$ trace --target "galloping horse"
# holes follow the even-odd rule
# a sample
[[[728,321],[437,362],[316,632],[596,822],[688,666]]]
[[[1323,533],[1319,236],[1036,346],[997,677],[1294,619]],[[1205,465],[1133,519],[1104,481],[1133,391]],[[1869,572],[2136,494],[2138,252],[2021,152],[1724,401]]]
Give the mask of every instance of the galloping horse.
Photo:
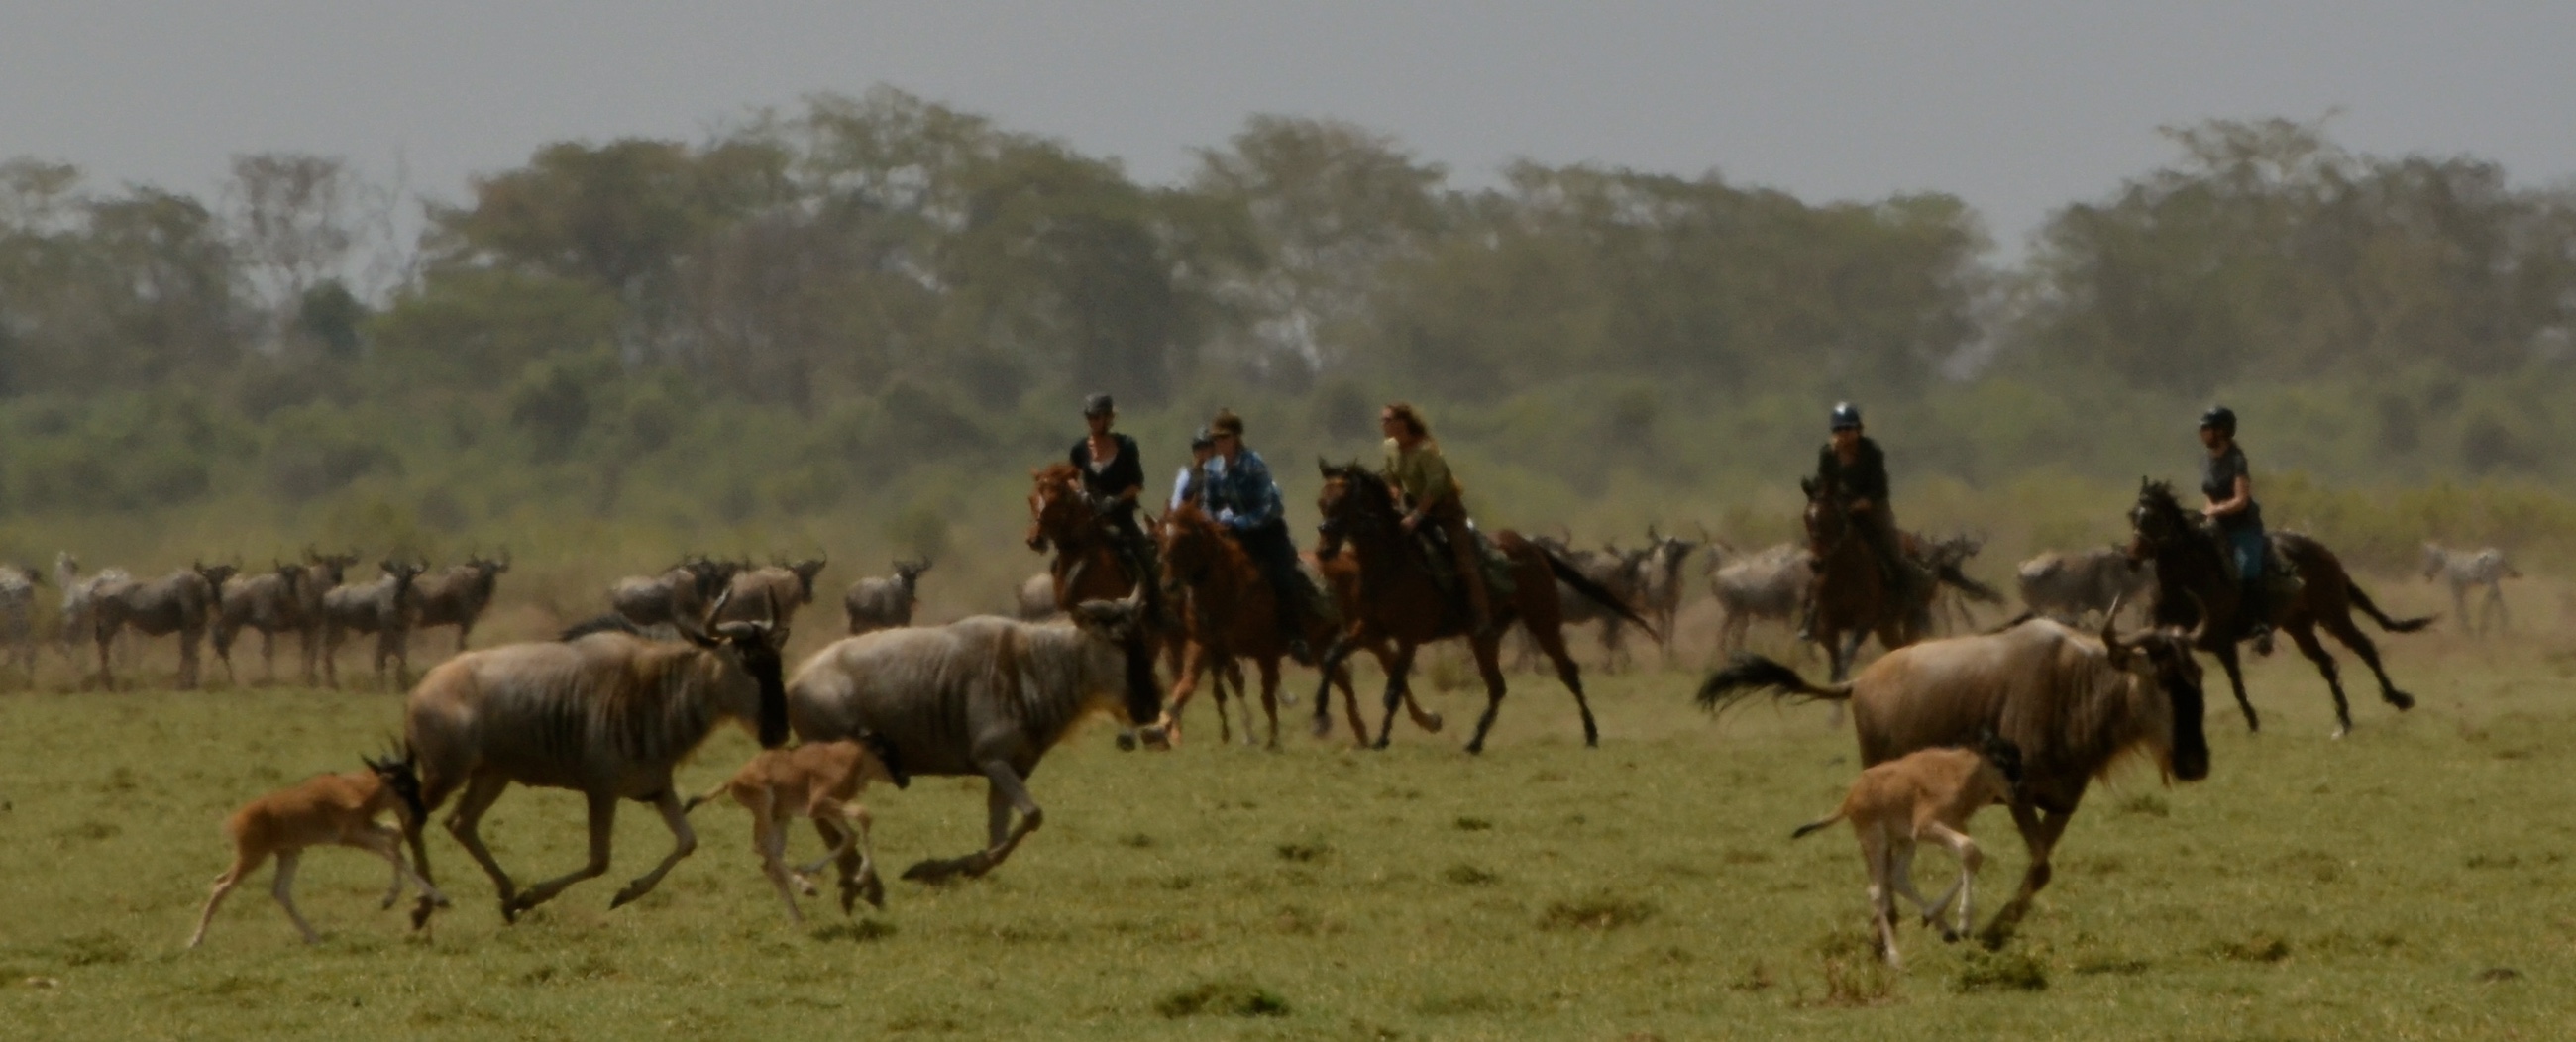
[[[1597,746],[1598,731],[1583,690],[1579,670],[1565,648],[1556,583],[1561,582],[1653,635],[1655,629],[1630,607],[1564,562],[1510,531],[1495,531],[1491,540],[1510,562],[1514,591],[1512,597],[1492,604],[1495,628],[1476,633],[1465,607],[1441,585],[1417,542],[1400,528],[1401,511],[1383,480],[1356,463],[1339,467],[1319,461],[1325,484],[1318,503],[1323,517],[1318,555],[1328,561],[1339,557],[1346,542],[1357,567],[1356,596],[1344,632],[1324,654],[1321,664],[1328,676],[1354,648],[1390,640],[1396,648],[1387,670],[1386,715],[1375,745],[1387,745],[1396,706],[1408,696],[1408,676],[1418,645],[1452,637],[1468,637],[1490,700],[1466,749],[1480,753],[1507,689],[1497,657],[1500,632],[1516,618],[1556,666],[1559,678],[1573,694],[1581,717],[1587,746]],[[1317,721],[1326,718],[1328,689],[1318,687]]]
[[[1924,560],[1909,546],[1905,554],[1926,572],[1922,588],[1905,597],[1891,585],[1880,562],[1831,483],[1821,485],[1811,478],[1800,482],[1809,499],[1803,516],[1816,578],[1815,637],[1828,653],[1831,683],[1845,680],[1862,643],[1874,632],[1884,648],[1891,651],[1923,638],[1919,623],[1928,621],[1930,608],[1942,584],[1950,585],[1972,599],[2000,603],[2001,595],[1958,570],[1965,555],[1952,550]]]
[[[2169,483],[2142,479],[2140,495],[2130,515],[2134,534],[2127,551],[2132,560],[2152,561],[2156,581],[2155,623],[2193,628],[2207,618],[2195,646],[2214,655],[2223,667],[2250,730],[2259,730],[2259,717],[2246,696],[2236,644],[2248,638],[2251,620],[2240,611],[2242,586],[2229,576],[2220,544],[2180,503]],[[2401,710],[2412,709],[2414,698],[2395,687],[2383,668],[2374,644],[2352,620],[2351,609],[2357,607],[2390,633],[2412,633],[2432,623],[2432,616],[2392,621],[2354,582],[2333,553],[2315,540],[2299,533],[2271,532],[2272,549],[2295,568],[2303,583],[2299,597],[2269,607],[2269,624],[2288,635],[2327,681],[2335,704],[2339,736],[2350,731],[2353,724],[2335,661],[2314,633],[2321,626],[2364,661],[2377,679],[2384,699]]]
[[[1276,620],[1276,600],[1265,576],[1247,552],[1195,504],[1186,504],[1165,515],[1159,526],[1168,572],[1184,596],[1185,652],[1165,707],[1165,732],[1177,742],[1181,711],[1210,667],[1226,669],[1240,656],[1254,659],[1259,672],[1263,706],[1269,721],[1268,746],[1278,748],[1278,696],[1280,663],[1289,652]],[[1369,739],[1347,668],[1338,666],[1328,673],[1328,682],[1342,691],[1357,740],[1364,746]],[[1328,645],[1336,632],[1332,620],[1310,615],[1304,635],[1310,645]],[[1228,741],[1224,685],[1222,672],[1216,687],[1221,734]],[[1442,723],[1407,700],[1416,721],[1435,733]],[[1382,643],[1371,648],[1383,667],[1392,655]],[[1249,698],[1238,677],[1233,685],[1237,693]],[[1247,743],[1252,739],[1247,708]],[[1352,599],[1340,598],[1347,611]]]
[[[1033,521],[1026,540],[1032,552],[1056,551],[1050,565],[1057,610],[1068,612],[1080,602],[1122,600],[1137,588],[1137,578],[1128,573],[1104,519],[1093,510],[1082,488],[1080,473],[1072,464],[1060,462],[1032,471],[1035,486],[1029,501]],[[1159,591],[1147,591],[1146,601],[1156,604]]]

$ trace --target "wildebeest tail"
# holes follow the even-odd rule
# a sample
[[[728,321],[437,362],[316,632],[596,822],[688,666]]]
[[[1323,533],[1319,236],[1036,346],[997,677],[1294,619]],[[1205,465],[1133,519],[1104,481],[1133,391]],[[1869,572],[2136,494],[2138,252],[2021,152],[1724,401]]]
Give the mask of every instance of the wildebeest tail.
[[[1721,712],[1744,699],[1767,690],[1778,691],[1781,696],[1809,700],[1844,701],[1852,695],[1849,682],[1825,687],[1812,685],[1790,667],[1759,655],[1739,654],[1724,668],[1710,675],[1697,692],[1696,701],[1702,708],[1714,713]]]
[[[2001,603],[2005,600],[1998,591],[1968,576],[1954,563],[1941,563],[1936,570],[1937,581],[1954,587],[1971,599],[1986,603]]]
[[[2393,620],[2372,601],[2357,583],[2348,583],[2347,587],[2353,604],[2373,619],[2386,631],[2394,633],[2409,633],[2422,630],[2438,618],[2432,615],[2402,620]]]
[[[1616,594],[1585,576],[1570,564],[1543,547],[1532,544],[1533,548],[1545,559],[1553,576],[1558,580],[1585,597],[1594,601],[1645,631],[1651,639],[1661,640],[1654,627]]]
[[[1803,838],[1843,820],[1843,813],[1838,810],[1833,814],[1827,817],[1801,826],[1794,830],[1791,837],[1793,840]]]

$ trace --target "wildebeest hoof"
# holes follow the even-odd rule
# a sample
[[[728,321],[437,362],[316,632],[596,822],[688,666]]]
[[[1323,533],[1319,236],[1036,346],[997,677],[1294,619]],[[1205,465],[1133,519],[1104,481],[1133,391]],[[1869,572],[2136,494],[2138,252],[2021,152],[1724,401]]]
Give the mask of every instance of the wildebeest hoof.
[[[1315,716],[1310,723],[1310,732],[1317,740],[1331,737],[1332,728],[1330,718],[1323,716]]]
[[[934,885],[950,881],[963,866],[958,859],[934,859],[920,862],[908,867],[901,876],[905,880]]]
[[[614,909],[622,907],[640,898],[645,891],[631,885],[628,887],[620,890],[611,901],[610,908]]]
[[[1172,748],[1176,735],[1160,726],[1149,726],[1138,730],[1137,735],[1148,749],[1159,751],[1166,751]]]
[[[884,909],[884,886],[879,878],[871,874],[863,882],[857,892],[857,896],[864,900],[873,908],[880,910]],[[845,914],[850,910],[845,906]]]
[[[1137,737],[1135,733],[1130,731],[1122,731],[1117,734],[1115,741],[1117,748],[1123,751],[1134,751],[1137,747]]]

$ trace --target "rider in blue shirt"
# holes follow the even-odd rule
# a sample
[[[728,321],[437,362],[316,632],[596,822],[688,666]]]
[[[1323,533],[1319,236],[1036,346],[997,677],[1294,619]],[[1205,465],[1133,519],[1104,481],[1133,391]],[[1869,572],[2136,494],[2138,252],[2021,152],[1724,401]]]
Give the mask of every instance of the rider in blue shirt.
[[[1297,575],[1297,551],[1286,526],[1279,489],[1261,456],[1243,445],[1243,420],[1229,410],[1220,410],[1209,425],[1217,457],[1211,460],[1202,479],[1202,507],[1227,530],[1260,567],[1278,602],[1275,614],[1292,655],[1303,661],[1311,659],[1304,642],[1305,622]]]
[[[2265,592],[2264,575],[2268,542],[2259,505],[2254,499],[2247,457],[2235,439],[2237,416],[2224,405],[2211,407],[2201,418],[2198,434],[2208,454],[2202,461],[2202,490],[2209,504],[2202,512],[2217,532],[2235,567],[2243,589],[2239,615],[2248,621],[2247,635],[2258,642],[2258,650],[2269,648],[2270,614]]]

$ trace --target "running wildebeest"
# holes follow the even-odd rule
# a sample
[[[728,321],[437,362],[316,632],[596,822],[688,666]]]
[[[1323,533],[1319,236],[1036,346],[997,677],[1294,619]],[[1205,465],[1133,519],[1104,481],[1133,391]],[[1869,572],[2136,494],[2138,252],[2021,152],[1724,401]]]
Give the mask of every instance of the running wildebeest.
[[[1710,590],[1722,609],[1719,643],[1719,652],[1727,654],[1742,650],[1752,621],[1760,617],[1794,627],[1813,583],[1812,555],[1796,543],[1784,543],[1730,561],[1731,552],[1713,549],[1707,568]]]
[[[640,627],[677,624],[679,620],[695,620],[703,617],[708,606],[727,590],[739,567],[733,563],[712,561],[702,556],[692,556],[660,574],[631,576],[618,580],[610,589],[611,610]]]
[[[739,568],[726,585],[732,596],[726,611],[717,621],[748,621],[758,617],[753,605],[775,604],[779,625],[791,625],[798,610],[814,601],[814,581],[827,566],[827,559],[816,558],[790,562],[781,561],[768,566]]]
[[[2473,552],[2448,549],[2431,542],[2425,542],[2423,574],[2427,580],[2440,579],[2447,582],[2454,604],[2456,616],[2473,636],[2483,635],[2489,624],[2494,624],[2498,632],[2509,630],[2509,618],[2501,589],[2501,579],[2522,577],[2500,550],[2490,547]],[[2474,621],[2466,603],[2465,591],[2472,586],[2483,586],[2487,592],[2480,602],[2482,613]]]
[[[1378,640],[1392,643],[1396,651],[1388,667],[1384,719],[1375,745],[1388,744],[1396,709],[1407,698],[1409,674],[1416,650],[1423,643],[1461,637],[1469,639],[1489,701],[1466,748],[1480,753],[1508,688],[1498,660],[1499,634],[1515,620],[1526,628],[1557,667],[1558,677],[1575,698],[1587,746],[1597,745],[1598,729],[1583,690],[1580,672],[1564,645],[1557,589],[1559,581],[1651,633],[1654,629],[1618,598],[1558,558],[1507,529],[1491,533],[1492,546],[1509,561],[1512,595],[1493,604],[1494,628],[1477,633],[1460,598],[1438,578],[1421,546],[1401,528],[1402,509],[1396,505],[1392,489],[1373,471],[1356,463],[1340,466],[1318,460],[1325,484],[1319,498],[1321,540],[1317,556],[1330,561],[1349,548],[1357,568],[1358,610],[1318,663],[1327,679],[1352,651]],[[1329,687],[1318,686],[1315,709],[1319,724],[1327,720]]]
[[[302,658],[302,683],[312,687],[320,682],[321,657],[327,630],[326,602],[330,593],[344,585],[347,570],[358,562],[360,554],[355,551],[325,554],[308,545],[304,552],[303,575],[297,585],[300,618],[299,647]]]
[[[323,598],[323,665],[327,685],[337,690],[336,659],[338,650],[350,633],[373,634],[377,639],[373,662],[378,687],[392,689],[408,681],[408,642],[420,608],[416,578],[426,567],[420,562],[389,559],[380,561],[381,577],[369,583],[343,585],[328,591]],[[393,663],[392,682],[388,683],[388,662]]]
[[[1892,650],[1847,682],[1816,687],[1787,666],[1756,656],[1743,656],[1709,677],[1698,692],[1698,704],[1715,712],[1764,690],[1798,698],[1850,703],[1863,767],[1876,766],[1921,749],[1972,744],[1988,731],[2020,748],[2024,772],[2010,809],[2031,860],[2016,896],[1987,927],[1983,938],[1991,948],[2003,943],[2051,876],[2050,855],[2090,783],[2128,753],[2144,752],[2166,776],[2192,782],[2206,777],[2211,763],[2205,734],[2202,671],[2191,651],[2199,635],[2166,628],[2123,639],[2106,624],[2096,639],[2049,619],[2034,619],[1991,634],[1937,640]]]
[[[414,581],[418,602],[418,615],[411,627],[416,631],[451,625],[457,628],[456,651],[460,653],[467,649],[471,631],[494,598],[498,576],[510,569],[510,557],[505,548],[498,559],[486,559],[471,553],[464,563],[420,575]]]
[[[1647,532],[1648,545],[1632,567],[1634,599],[1641,612],[1654,627],[1660,657],[1665,664],[1670,664],[1675,625],[1683,594],[1683,569],[1689,556],[1705,545],[1706,541],[1659,535],[1651,524]]]
[[[1974,879],[1984,857],[1966,830],[1968,821],[1987,806],[2011,803],[2022,772],[2020,753],[2014,744],[1988,734],[1975,748],[1940,748],[1920,750],[1864,770],[1833,814],[1795,829],[1791,839],[1801,838],[1840,821],[1849,821],[1859,839],[1867,873],[1873,936],[1889,966],[1902,968],[1895,940],[1895,896],[1911,898],[1931,927],[1955,899],[1957,905],[1956,926],[1943,926],[1944,940],[1954,940],[1968,931],[1972,918]],[[1950,849],[1961,866],[1958,880],[1939,899],[1926,899],[1913,884],[1911,865],[1916,846],[1926,840]]]
[[[2092,613],[2107,611],[2114,602],[2138,604],[2153,586],[2154,574],[2145,562],[2131,559],[2123,548],[2113,547],[2071,552],[2046,551],[2021,563],[2017,569],[2018,591],[2027,611],[2079,623]]]
[[[45,582],[41,574],[28,565],[12,563],[0,566],[0,646],[5,646],[7,660],[21,670],[32,688],[34,682],[37,651],[34,604],[36,588]]]
[[[873,734],[889,751],[894,765],[912,776],[982,776],[988,780],[988,846],[970,855],[918,862],[903,877],[933,883],[959,874],[978,878],[999,865],[1044,818],[1025,782],[1043,757],[1086,716],[1105,711],[1155,746],[1166,746],[1156,721],[1163,711],[1140,595],[1121,600],[1082,602],[1070,612],[1071,622],[1038,624],[980,615],[943,626],[891,629],[838,640],[805,660],[787,689],[788,718],[801,742],[820,742]],[[856,854],[843,854],[844,902],[848,901]]]
[[[63,591],[58,636],[64,657],[75,667],[80,666],[87,643],[95,639],[98,595],[102,589],[132,582],[131,574],[122,568],[107,568],[85,577],[80,576],[78,560],[66,550],[57,553],[54,569],[57,586]]]
[[[2151,561],[2156,577],[2155,621],[2160,625],[2196,627],[2199,648],[2214,654],[2224,669],[2250,730],[2259,730],[2259,720],[2244,691],[2237,643],[2250,638],[2252,621],[2239,611],[2244,587],[2231,573],[2217,536],[2198,524],[2199,511],[2184,509],[2168,483],[2142,479],[2140,496],[2130,515],[2134,534],[2128,551],[2133,558]],[[2384,700],[2401,710],[2412,709],[2415,699],[2395,687],[2382,666],[2375,645],[2352,621],[2351,610],[2357,607],[2390,633],[2412,633],[2432,623],[2431,616],[2396,621],[2383,613],[2351,578],[2333,553],[2316,540],[2298,533],[2270,532],[2271,553],[2291,564],[2302,583],[2297,596],[2267,605],[2270,625],[2289,635],[2327,681],[2337,711],[2337,736],[2348,733],[2353,723],[2334,659],[2317,639],[2315,630],[2323,628],[2356,653],[2375,674]]]
[[[309,945],[321,939],[292,903],[292,886],[303,850],[314,846],[341,845],[376,853],[392,863],[392,883],[380,907],[392,908],[407,880],[421,887],[424,902],[444,907],[448,900],[401,859],[401,832],[378,823],[376,819],[390,809],[407,825],[423,816],[420,784],[408,751],[398,751],[382,759],[363,757],[366,770],[318,776],[259,798],[235,811],[224,823],[224,831],[235,848],[235,861],[216,881],[188,947],[201,945],[214,915],[227,895],[272,855],[278,862],[271,893]]]
[[[225,671],[227,684],[238,683],[230,655],[231,647],[240,630],[247,627],[260,632],[265,682],[275,683],[274,657],[276,633],[288,631],[304,632],[307,624],[302,586],[307,575],[306,567],[277,561],[270,572],[237,574],[227,579],[221,588],[220,605],[211,626],[211,644]]]
[[[845,594],[844,603],[849,635],[857,635],[882,629],[911,626],[917,602],[917,586],[920,576],[930,570],[932,563],[928,558],[911,561],[898,560],[893,562],[894,574],[882,577],[864,577],[852,585]]]
[[[647,894],[696,844],[671,776],[674,768],[728,718],[750,725],[763,748],[776,748],[788,737],[780,652],[788,633],[766,621],[708,624],[695,618],[680,624],[681,642],[645,638],[630,621],[612,615],[573,627],[558,641],[522,643],[464,653],[430,670],[406,701],[406,738],[418,757],[425,814],[462,790],[446,827],[492,879],[508,922],[574,884],[608,872],[617,803],[630,799],[653,804],[675,837],[675,847],[657,866],[622,889],[610,904],[616,908]],[[476,830],[483,815],[511,784],[581,791],[587,801],[590,857],[582,868],[521,890],[498,864]],[[419,825],[406,829],[418,875],[432,879]],[[425,924],[432,907],[425,899],[413,911],[414,928]]]
[[[153,581],[105,584],[95,589],[92,610],[102,689],[115,690],[110,661],[110,645],[119,632],[129,628],[146,637],[177,635],[180,642],[179,690],[194,689],[199,683],[199,645],[219,606],[218,591],[235,570],[230,564],[196,564]]]

